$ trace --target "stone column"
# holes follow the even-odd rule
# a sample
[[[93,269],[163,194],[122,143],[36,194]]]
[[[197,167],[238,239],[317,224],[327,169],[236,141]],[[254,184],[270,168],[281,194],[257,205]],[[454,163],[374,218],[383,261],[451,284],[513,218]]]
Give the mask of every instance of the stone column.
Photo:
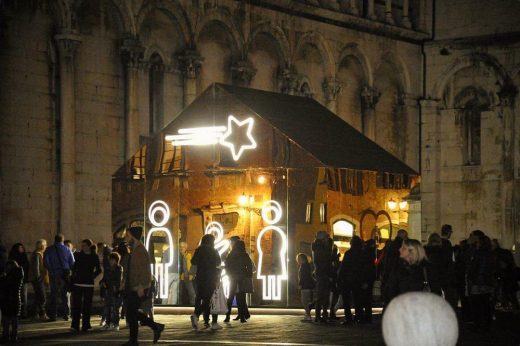
[[[378,101],[381,94],[378,90],[372,87],[368,86],[364,86],[362,90],[360,95],[361,99],[362,109],[363,118],[362,125],[363,134],[374,142],[377,139],[375,134],[376,130],[375,107]]]
[[[74,54],[81,41],[79,36],[70,33],[60,34],[55,36],[59,54],[60,88],[60,161],[60,214],[59,233],[69,232],[73,230],[76,222],[75,207],[75,162],[76,158],[75,151],[75,88],[74,65]]]
[[[438,231],[440,224],[440,206],[441,194],[439,182],[440,148],[439,137],[440,139],[440,113],[438,109],[438,100],[424,99],[420,101],[421,115],[421,149],[422,153],[421,158],[421,193],[422,227],[421,225],[422,238],[425,239],[430,233]]]
[[[254,67],[249,61],[245,60],[240,60],[235,63],[231,68],[232,75],[232,79],[234,84],[240,86],[247,87],[249,86],[257,71]]]
[[[124,65],[125,83],[125,158],[128,159],[132,157],[139,148],[140,131],[139,126],[139,107],[138,96],[139,90],[138,85],[139,75],[138,70],[141,65],[143,57],[144,49],[135,37],[127,37],[123,39],[120,51],[122,60]]]
[[[385,22],[389,24],[394,24],[394,21],[392,11],[392,1],[390,0],[385,0]]]
[[[409,18],[409,0],[403,0],[403,4],[402,21],[402,26],[406,28],[411,28],[411,22]]]
[[[197,79],[199,75],[203,60],[204,60],[196,50],[188,50],[178,57],[180,69],[183,74],[184,80],[184,107],[186,107],[193,102],[196,97],[197,93]]]
[[[325,98],[327,102],[327,108],[332,112],[336,113],[337,107],[337,98],[340,93],[342,88],[342,84],[334,77],[329,78],[325,79],[322,85]]]
[[[411,95],[405,94],[401,96],[401,103],[403,107],[403,117],[406,123],[402,125],[405,129],[406,136],[405,140],[406,142],[404,155],[404,161],[411,167],[418,170],[419,166],[419,117],[418,100]]]
[[[377,18],[376,14],[375,13],[375,8],[374,1],[376,0],[368,0],[367,9],[367,18],[371,20],[376,20]]]

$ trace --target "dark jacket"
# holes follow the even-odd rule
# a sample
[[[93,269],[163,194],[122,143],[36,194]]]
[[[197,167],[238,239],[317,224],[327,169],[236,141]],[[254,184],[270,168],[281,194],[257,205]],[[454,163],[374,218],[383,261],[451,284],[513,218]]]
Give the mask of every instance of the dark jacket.
[[[348,286],[352,284],[369,282],[371,279],[373,282],[372,273],[373,275],[372,269],[373,265],[367,253],[361,249],[351,249],[345,252],[338,274],[338,281],[342,287]]]
[[[467,275],[468,287],[471,289],[472,286],[482,286],[493,287],[495,284],[495,269],[496,271],[495,262],[496,264],[492,251],[483,249],[476,249],[473,253],[468,264]]]
[[[434,276],[435,274],[439,279],[440,284],[443,289],[446,289],[450,287],[455,287],[455,272],[454,263],[452,260],[452,250],[444,247],[434,246],[426,246],[425,249],[428,259],[431,265],[431,269]]]
[[[315,287],[315,282],[313,277],[312,274],[311,264],[307,262],[305,262],[299,267],[298,274],[298,284],[300,289],[314,289]]]
[[[109,267],[105,269],[102,281],[103,284],[106,285],[107,290],[111,292],[117,292],[122,289],[123,271],[123,267],[119,264],[114,267],[109,266]]]
[[[221,264],[221,259],[218,253],[214,248],[207,245],[200,245],[195,251],[194,255],[192,259],[192,265],[197,265],[196,280],[198,282],[204,283],[211,282],[217,282],[219,278],[220,274],[220,269],[218,268]]]
[[[20,316],[22,302],[21,301],[21,290],[23,283],[24,273],[22,267],[16,265],[6,275],[0,276],[0,309],[3,315],[10,317]]]
[[[389,276],[385,294],[385,300],[388,302],[395,297],[401,294],[414,291],[424,291],[425,281],[428,281],[432,293],[440,295],[441,291],[440,284],[437,277],[434,275],[428,262],[424,260],[416,265],[410,265],[406,262],[402,260],[399,260],[398,264]]]
[[[332,278],[336,276],[333,269],[334,256],[332,242],[329,238],[326,242],[315,240],[312,244],[312,249],[313,261],[315,269],[314,273],[317,278],[322,278],[327,277]]]
[[[7,252],[6,248],[2,245],[0,245],[0,275],[5,272],[5,267],[7,260],[8,255]]]
[[[391,241],[385,246],[384,251],[382,262],[382,282],[385,284],[391,274],[397,266],[400,260],[400,256],[399,249],[402,247],[403,239],[397,237]]]
[[[225,264],[226,272],[229,277],[232,284],[236,284],[236,287],[231,287],[238,292],[252,293],[253,287],[252,279],[253,275],[254,265],[248,254],[245,252],[234,252],[232,251],[226,259]]]
[[[516,264],[514,260],[513,254],[509,250],[501,248],[494,249],[495,257],[497,262],[496,266],[497,268],[496,275],[497,279],[502,283],[504,291],[507,293],[512,292],[516,292],[518,289],[518,284],[516,274]]]
[[[29,276],[28,277],[29,269],[29,262],[28,257],[26,252],[22,252],[22,253],[18,251],[18,247],[23,245],[20,243],[16,243],[18,244],[13,245],[9,255],[9,259],[16,261],[18,265],[22,267],[25,275],[24,276],[24,283],[28,282]]]
[[[44,254],[44,262],[49,274],[58,277],[62,276],[64,272],[68,271],[69,273],[72,269],[74,264],[74,257],[72,253],[69,248],[62,243],[55,243],[47,248]]]
[[[75,256],[75,261],[72,272],[72,280],[73,284],[78,285],[94,285],[94,279],[101,273],[101,269],[98,256],[94,253],[87,254],[83,252],[78,252]]]

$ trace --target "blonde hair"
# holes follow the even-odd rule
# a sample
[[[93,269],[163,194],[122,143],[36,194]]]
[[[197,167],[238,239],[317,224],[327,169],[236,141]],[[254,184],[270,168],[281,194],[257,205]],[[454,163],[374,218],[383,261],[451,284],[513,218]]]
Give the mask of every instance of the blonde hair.
[[[47,243],[48,242],[44,239],[41,239],[37,240],[35,245],[37,250],[39,248],[40,248],[41,245],[45,243],[46,245]]]
[[[424,260],[427,260],[427,258],[425,250],[421,243],[417,240],[413,239],[408,239],[403,241],[403,245],[401,245],[406,247],[410,254],[409,263],[412,265],[417,264]]]

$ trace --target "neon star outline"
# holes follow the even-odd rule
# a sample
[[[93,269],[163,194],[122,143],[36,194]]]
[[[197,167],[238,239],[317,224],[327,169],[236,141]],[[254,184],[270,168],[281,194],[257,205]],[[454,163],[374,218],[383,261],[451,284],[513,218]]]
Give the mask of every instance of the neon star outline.
[[[252,135],[252,132],[254,124],[254,118],[250,117],[240,122],[234,115],[228,115],[228,124],[227,129],[220,139],[220,144],[224,146],[229,148],[233,157],[234,161],[238,161],[245,150],[254,149],[258,146],[255,140]],[[233,127],[232,125],[233,121],[239,128],[247,124],[248,126],[246,134],[252,144],[245,145],[241,145],[237,153],[236,149],[235,144],[231,142],[227,141],[227,138],[233,134]]]

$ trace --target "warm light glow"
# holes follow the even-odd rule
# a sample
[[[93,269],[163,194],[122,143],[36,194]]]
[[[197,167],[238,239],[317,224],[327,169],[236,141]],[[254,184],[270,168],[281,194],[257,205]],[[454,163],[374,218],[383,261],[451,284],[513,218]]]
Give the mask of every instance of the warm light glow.
[[[380,235],[382,239],[389,239],[390,235],[390,234],[389,230],[385,228],[382,228],[378,231],[380,231]]]
[[[392,199],[390,199],[387,203],[389,209],[391,210],[395,210],[397,207],[397,202]]]
[[[163,299],[168,298],[169,292],[169,269],[173,264],[174,257],[173,246],[173,238],[170,230],[164,226],[169,221],[170,215],[170,210],[166,202],[158,200],[152,203],[149,208],[148,213],[148,218],[152,224],[153,227],[148,231],[145,241],[145,246],[148,251],[150,251],[150,241],[153,233],[162,232],[166,234],[168,242],[169,260],[167,263],[161,263],[151,264],[152,271],[157,279],[158,285],[158,296]],[[157,215],[158,214],[162,215],[162,218],[158,222]]]
[[[270,200],[265,202],[261,210],[261,214],[263,219],[267,224],[272,225],[278,223],[281,219],[283,214],[281,205],[276,201],[272,200]]]
[[[288,243],[287,236],[280,227],[272,225],[282,219],[282,210],[279,203],[271,200],[265,203],[262,209],[262,216],[265,222],[270,225],[262,229],[257,237],[257,248],[259,256],[258,262],[257,279],[262,280],[262,296],[263,300],[281,300],[282,296],[282,280],[288,280],[287,262],[286,255],[287,257]],[[272,274],[262,275],[263,255],[261,244],[262,239],[267,232],[269,231],[278,233],[282,239],[282,245],[279,252],[281,267],[282,265],[281,274]],[[267,217],[269,213],[275,214],[271,217]]]
[[[267,182],[267,178],[263,175],[260,175],[257,180],[258,184],[262,185],[266,183]]]
[[[399,204],[399,208],[402,210],[406,210],[408,206],[408,202],[406,201],[401,201]]]
[[[224,238],[224,229],[222,225],[218,222],[212,221],[206,226],[205,230],[205,234],[212,234],[215,238],[215,243],[214,247],[218,252],[221,258],[223,254],[227,252],[230,246],[230,241]],[[230,281],[229,279],[224,268],[221,273],[221,277],[222,283],[225,296],[228,297],[230,290]],[[220,266],[224,267],[224,262],[222,261]]]
[[[239,206],[243,207],[247,206],[249,201],[249,197],[244,194],[242,194],[239,198],[238,200]]]
[[[354,233],[354,228],[353,224],[350,223],[345,220],[337,220],[333,225],[333,232],[334,236],[351,237],[353,237]]]
[[[220,139],[220,144],[229,148],[231,151],[232,156],[235,161],[238,161],[245,150],[255,149],[257,146],[255,139],[252,135],[252,131],[254,126],[254,118],[250,117],[242,121],[240,121],[235,117],[233,115],[229,115],[228,119],[228,123],[227,130]],[[234,127],[242,127],[247,125],[246,137],[248,137],[250,144],[243,144],[237,149],[235,143],[228,141],[228,138],[232,136]]]

